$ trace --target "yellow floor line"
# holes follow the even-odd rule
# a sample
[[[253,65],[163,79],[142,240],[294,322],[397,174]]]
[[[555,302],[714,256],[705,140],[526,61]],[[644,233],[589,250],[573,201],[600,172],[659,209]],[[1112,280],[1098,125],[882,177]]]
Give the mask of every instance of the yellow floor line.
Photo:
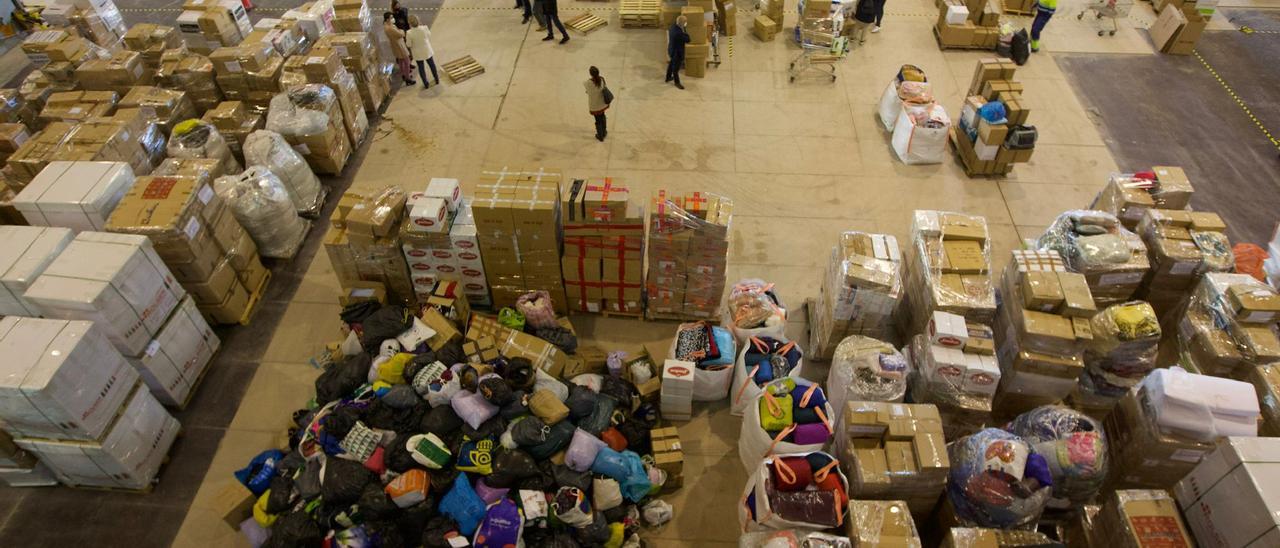
[[[1280,142],[1268,129],[1253,113],[1243,100],[1234,90],[1208,62],[1197,50],[1193,50],[1193,54],[1217,81],[1222,86],[1250,120],[1254,123],[1274,147],[1280,150]]]

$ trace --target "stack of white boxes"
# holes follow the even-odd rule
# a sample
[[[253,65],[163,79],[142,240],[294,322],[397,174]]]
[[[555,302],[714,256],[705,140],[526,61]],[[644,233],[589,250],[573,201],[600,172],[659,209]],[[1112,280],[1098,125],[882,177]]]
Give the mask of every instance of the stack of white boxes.
[[[406,205],[408,219],[401,232],[403,250],[419,300],[424,302],[441,279],[453,279],[461,284],[470,304],[477,306],[490,306],[488,287],[485,280],[475,225],[469,203],[461,195],[460,182],[456,179],[432,178],[425,190],[410,193]]]
[[[150,240],[146,236],[93,232],[84,232],[77,236],[30,285],[24,296],[49,318],[96,321],[116,348],[139,372],[157,398],[169,405],[182,406],[219,346],[219,341],[184,290],[158,256]]]
[[[49,226],[66,227],[77,231],[102,230],[114,209],[134,183],[134,174],[128,163],[119,162],[68,161],[54,161],[44,168],[13,200],[14,206],[32,226]]]
[[[475,307],[488,307],[492,305],[475,223],[469,198],[464,198],[450,232],[450,242],[458,268],[461,283],[469,304]]]
[[[1002,374],[994,355],[988,355],[974,351],[966,352],[966,348],[973,351],[975,345],[970,345],[970,338],[980,334],[971,331],[963,316],[940,311],[934,311],[927,327],[932,359],[919,361],[927,367],[921,372],[930,383],[952,387],[960,391],[989,399],[995,394]],[[989,329],[983,335],[991,343]]]
[[[7,358],[0,363],[0,419],[18,447],[30,452],[66,485],[145,489],[150,485],[179,430],[179,424],[138,381],[140,377],[113,346],[103,326],[87,321],[6,317],[0,321],[0,354]]]
[[[662,418],[669,420],[690,420],[692,412],[692,398],[696,365],[691,362],[671,359],[667,359],[663,366],[660,394],[661,398],[660,409]]]
[[[45,270],[74,237],[73,231],[67,228],[20,226],[0,226],[0,315],[11,316],[39,317],[44,315],[38,306],[26,300],[24,295],[31,282]]]
[[[1213,548],[1259,547],[1280,546],[1280,439],[1264,437],[1230,437],[1219,440],[1216,448],[1201,460],[1193,470],[1174,487],[1174,494],[1192,532],[1201,546]]]

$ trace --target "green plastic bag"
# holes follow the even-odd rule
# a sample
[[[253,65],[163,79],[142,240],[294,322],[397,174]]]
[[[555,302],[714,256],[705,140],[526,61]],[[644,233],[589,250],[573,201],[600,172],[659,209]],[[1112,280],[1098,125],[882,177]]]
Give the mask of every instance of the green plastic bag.
[[[525,318],[523,314],[512,308],[506,307],[501,309],[498,315],[498,320],[500,324],[514,330],[524,332]]]
[[[767,393],[758,399],[760,422],[763,429],[767,431],[780,431],[794,424],[793,409],[793,397],[789,394],[775,396]]]

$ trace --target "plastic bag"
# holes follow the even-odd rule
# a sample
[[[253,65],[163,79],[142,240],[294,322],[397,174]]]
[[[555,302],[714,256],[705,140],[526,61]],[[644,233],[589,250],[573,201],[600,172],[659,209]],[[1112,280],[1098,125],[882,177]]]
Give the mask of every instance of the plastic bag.
[[[234,156],[225,139],[212,124],[202,120],[190,119],[177,124],[172,131],[166,149],[168,157],[179,158],[203,158],[221,160],[224,164],[226,173],[232,174],[241,172],[241,166]]]
[[[1003,529],[1032,528],[1037,523],[1052,491],[1048,468],[1042,455],[1033,453],[1026,441],[1014,434],[993,428],[988,428],[947,444],[951,467],[945,491],[961,523]]]
[[[621,492],[619,483],[615,480],[611,478],[594,478],[592,487],[593,505],[595,509],[602,512],[620,506],[623,502],[623,497]]]
[[[313,215],[318,213],[324,202],[324,189],[304,158],[279,134],[271,131],[258,130],[249,134],[244,143],[243,150],[246,164],[266,167],[280,179],[299,214]]]
[[[454,481],[451,489],[441,500],[438,506],[440,513],[452,519],[457,523],[459,532],[464,535],[470,536],[477,530],[481,521],[485,517],[486,509],[483,501],[475,492],[466,473],[460,473]]]
[[[737,416],[743,415],[747,406],[751,404],[760,395],[761,385],[758,381],[763,369],[774,370],[781,367],[787,367],[787,372],[782,377],[800,378],[803,364],[803,352],[798,343],[781,338],[763,337],[753,337],[743,344],[734,363],[731,393],[732,398],[731,413]],[[748,363],[750,354],[760,361],[749,366]],[[765,376],[771,380],[780,377],[774,372]],[[695,372],[695,388],[698,379]]]
[[[297,216],[292,202],[281,181],[269,170],[263,167],[253,166],[240,175],[219,177],[214,183],[215,193],[228,204],[237,219],[254,240],[262,257],[288,259],[296,254],[310,227],[310,222]]]
[[[484,518],[475,534],[474,543],[476,548],[502,548],[521,545],[521,536],[525,523],[523,515],[516,506],[515,502],[508,498],[503,498],[487,509]]]
[[[848,482],[838,465],[825,467],[822,472],[823,477],[834,475],[837,491],[813,490],[791,492],[796,501],[788,501],[788,506],[805,506],[810,512],[786,511],[779,507],[780,498],[777,490],[773,488],[773,469],[776,460],[791,458],[805,458],[814,453],[829,462],[836,462],[835,458],[819,450],[800,453],[787,453],[768,456],[753,465],[738,509],[740,526],[744,532],[792,528],[827,529],[843,525],[847,504],[841,504],[839,493],[848,493]]]
[[[786,320],[786,309],[773,290],[773,285],[759,279],[744,279],[735,284],[731,289],[727,301],[722,324],[730,330],[739,346],[743,344],[751,337],[756,336],[783,337]]]
[[[333,106],[337,101],[337,96],[329,87],[319,84],[308,84],[289,89],[287,92],[278,94],[271,99],[266,121],[266,129],[285,136],[303,137],[324,134],[330,127],[329,112],[333,112]]]
[[[456,393],[450,398],[450,403],[456,413],[467,424],[474,428],[479,428],[481,424],[498,414],[499,408],[490,403],[477,393],[463,390]]]
[[[821,387],[806,379],[788,377],[767,383],[759,395],[748,404],[741,426],[739,441],[739,455],[745,469],[751,471],[761,459],[772,453],[800,453],[821,450],[827,440],[817,443],[800,444],[783,440],[795,431],[795,425],[784,429],[776,435],[772,435],[761,426],[760,407],[766,403],[766,390],[772,390],[790,395],[793,389],[809,393],[810,397],[825,400]],[[821,405],[817,406],[816,413],[826,428],[829,438],[834,426],[832,419],[834,415],[829,401],[822,401]]]
[[[1006,429],[1024,439],[1030,446],[1032,451],[1044,457],[1048,465],[1053,481],[1053,496],[1072,505],[1083,504],[1095,496],[1106,478],[1109,468],[1107,441],[1101,423],[1073,409],[1057,405],[1049,405],[1035,408],[1015,418]]]
[[[843,413],[845,402],[854,401],[902,402],[906,393],[908,364],[904,356],[890,344],[872,338],[854,335],[845,338],[837,347],[834,353],[825,385],[829,390],[827,394],[836,413]]]
[[[555,328],[559,326],[550,296],[547,291],[540,290],[528,292],[517,298],[516,308],[524,317],[528,326],[537,329]]]
[[[260,496],[270,487],[272,478],[275,474],[278,462],[285,457],[283,452],[273,449],[262,452],[255,456],[245,468],[238,470],[234,473],[235,477],[251,491],[256,496]]]
[[[366,353],[346,357],[343,361],[330,364],[314,383],[317,403],[321,405],[346,397],[365,383],[367,372],[370,366],[370,358]]]
[[[944,108],[939,105],[934,104],[926,107],[921,115],[917,116],[911,114],[908,109],[902,109],[894,125],[892,140],[892,147],[900,161],[908,165],[934,164],[943,162],[951,122]]]
[[[322,496],[326,503],[339,506],[356,502],[360,497],[366,484],[378,481],[373,473],[359,463],[340,458],[327,458],[324,463],[321,475],[322,481]]]
[[[597,455],[602,448],[606,447],[606,443],[599,438],[579,428],[574,431],[565,459],[565,465],[571,469],[580,472],[585,472],[589,470]]]

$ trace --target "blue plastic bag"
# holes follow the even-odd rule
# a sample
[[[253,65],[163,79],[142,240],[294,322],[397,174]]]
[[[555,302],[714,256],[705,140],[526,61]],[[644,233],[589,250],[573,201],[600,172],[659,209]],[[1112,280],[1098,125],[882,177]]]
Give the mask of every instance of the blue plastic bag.
[[[275,474],[278,462],[286,456],[281,451],[272,449],[263,452],[254,457],[246,467],[234,472],[234,476],[252,492],[255,497],[260,496],[269,488],[271,479]]]
[[[608,447],[600,448],[591,468],[592,472],[610,477],[618,482],[624,497],[633,502],[641,500],[648,492],[651,486],[648,475],[638,454],[631,451],[618,452]]]
[[[484,502],[475,492],[466,473],[464,472],[458,475],[449,491],[441,500],[438,507],[440,513],[453,519],[458,525],[459,532],[465,536],[470,537],[477,529],[486,512],[486,507]]]

